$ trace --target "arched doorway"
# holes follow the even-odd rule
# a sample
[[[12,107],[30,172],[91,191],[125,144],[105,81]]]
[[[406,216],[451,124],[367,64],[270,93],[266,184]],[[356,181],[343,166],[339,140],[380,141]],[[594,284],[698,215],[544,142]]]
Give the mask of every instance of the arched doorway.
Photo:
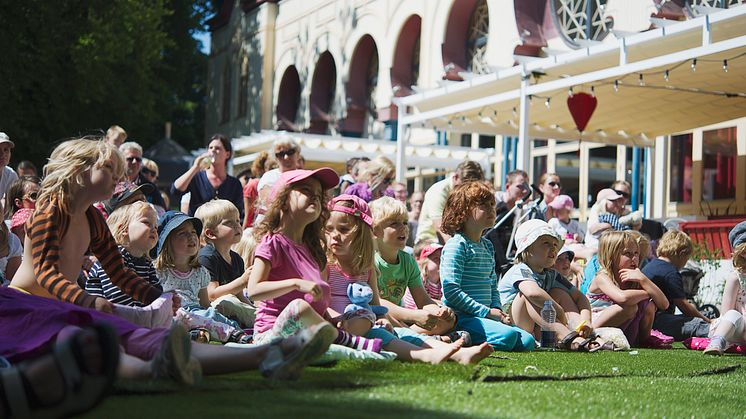
[[[412,15],[406,22],[402,28],[398,38],[390,74],[394,97],[402,97],[412,94],[411,86],[416,85],[418,81],[419,73],[419,63],[421,31],[421,18],[416,15]]]
[[[336,66],[333,57],[329,51],[325,51],[319,58],[317,62],[313,77],[310,99],[310,113],[311,121],[307,132],[319,134],[328,134],[329,124],[331,120],[331,110],[336,87]]]
[[[489,21],[488,8],[486,0],[461,0],[453,4],[448,21],[445,38],[442,48],[442,53],[444,68],[444,79],[462,81],[463,77],[458,73],[469,72],[477,74],[484,74],[489,72],[485,57],[489,30]]]
[[[359,41],[353,53],[346,88],[347,115],[342,128],[342,134],[346,136],[362,137],[371,131],[372,124],[378,117],[374,99],[374,91],[378,83],[378,53],[376,43],[370,35],[365,35]]]
[[[277,124],[277,129],[287,131],[298,131],[296,124],[297,111],[300,101],[300,78],[295,66],[290,66],[285,71],[282,77],[278,94],[278,99],[276,108]]]

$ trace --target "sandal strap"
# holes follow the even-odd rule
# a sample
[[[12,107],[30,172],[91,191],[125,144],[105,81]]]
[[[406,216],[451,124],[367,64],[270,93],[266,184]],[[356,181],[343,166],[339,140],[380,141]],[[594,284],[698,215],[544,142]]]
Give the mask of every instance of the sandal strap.
[[[578,337],[579,337],[579,333],[576,331],[572,331],[569,333],[559,341],[557,346],[561,349],[570,350],[571,345],[574,340]]]
[[[259,369],[262,374],[266,376],[268,375],[284,362],[285,358],[280,345],[283,340],[280,336],[270,341],[269,346],[262,362],[260,365]]]
[[[67,341],[62,344],[55,345],[54,350],[54,358],[67,387],[73,389],[77,389],[82,381],[81,364],[78,357],[73,353],[76,336]]]
[[[30,413],[29,402],[26,394],[27,388],[21,375],[20,368],[8,368],[0,369],[0,383],[4,388],[5,401],[10,412],[10,417],[30,417]]]

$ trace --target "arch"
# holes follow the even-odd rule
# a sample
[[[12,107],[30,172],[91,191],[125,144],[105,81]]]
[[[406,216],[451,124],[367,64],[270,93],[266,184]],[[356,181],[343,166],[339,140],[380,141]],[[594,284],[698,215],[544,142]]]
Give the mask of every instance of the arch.
[[[312,81],[310,100],[310,125],[308,129],[309,132],[319,134],[326,134],[329,128],[329,123],[331,120],[331,110],[336,88],[336,81],[337,77],[336,66],[334,59],[329,51],[325,51],[320,56],[316,64]]]
[[[457,81],[461,81],[464,79],[457,73],[466,71],[469,66],[469,61],[466,54],[470,23],[478,4],[485,0],[459,0],[458,2],[454,1],[449,14],[444,41],[441,47],[442,56],[445,73],[443,77],[445,79]]]
[[[343,135],[347,136],[362,137],[365,133],[369,117],[377,120],[377,113],[374,98],[374,90],[377,85],[379,63],[377,46],[372,36],[366,35],[359,40],[352,54],[346,87],[347,114],[343,124],[342,131]]]
[[[298,131],[297,127],[295,123],[300,102],[301,88],[300,78],[295,66],[291,65],[284,71],[280,84],[276,108],[277,126],[277,130],[294,131]]]
[[[390,75],[394,96],[399,97],[410,95],[412,93],[411,86],[416,85],[419,77],[419,56],[421,37],[421,18],[417,15],[411,15],[403,26],[398,37],[393,59]]]

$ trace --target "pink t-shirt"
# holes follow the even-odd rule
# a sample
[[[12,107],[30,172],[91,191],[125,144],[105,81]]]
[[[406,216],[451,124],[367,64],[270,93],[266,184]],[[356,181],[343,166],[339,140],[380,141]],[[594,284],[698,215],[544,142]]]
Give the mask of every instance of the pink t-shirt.
[[[291,302],[296,299],[305,299],[320,316],[324,314],[330,303],[330,289],[328,284],[323,280],[317,263],[305,245],[296,243],[280,233],[267,234],[256,248],[255,256],[267,261],[272,265],[267,281],[276,281],[294,278],[300,278],[317,283],[322,288],[323,297],[314,303],[311,296],[297,291],[293,291],[281,296],[259,302],[254,327],[256,333],[261,333],[271,329],[282,310]]]

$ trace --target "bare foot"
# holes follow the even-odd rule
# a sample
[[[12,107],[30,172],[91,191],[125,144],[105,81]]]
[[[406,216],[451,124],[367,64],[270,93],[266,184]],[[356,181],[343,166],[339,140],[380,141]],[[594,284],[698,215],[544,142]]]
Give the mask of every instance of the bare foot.
[[[475,364],[478,363],[483,359],[489,356],[495,350],[486,342],[479,345],[460,349],[451,356],[451,359],[463,365]]]
[[[412,351],[412,359],[415,360],[432,364],[438,364],[448,359],[463,347],[463,337],[453,343],[432,348]]]

